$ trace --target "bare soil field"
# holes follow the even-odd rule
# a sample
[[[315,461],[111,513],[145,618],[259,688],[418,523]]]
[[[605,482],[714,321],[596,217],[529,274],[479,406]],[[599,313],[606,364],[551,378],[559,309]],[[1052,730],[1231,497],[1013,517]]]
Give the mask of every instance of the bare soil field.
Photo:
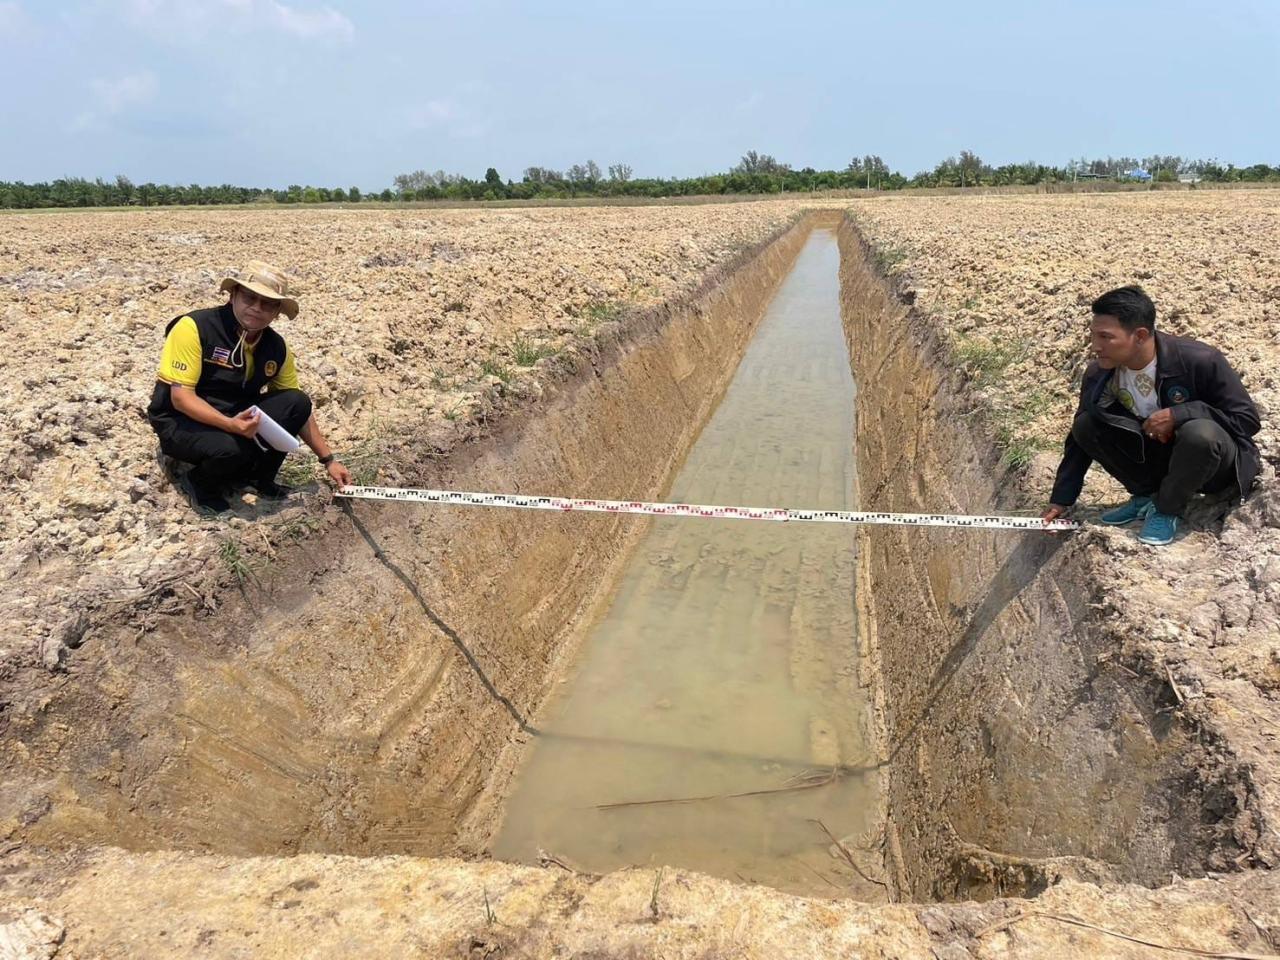
[[[1228,356],[1264,413],[1259,445],[1273,465],[1280,457],[1280,424],[1266,413],[1280,407],[1280,375],[1275,362],[1280,343],[1280,192],[1259,190],[1024,197],[891,198],[855,203],[850,207],[885,270],[916,291],[919,308],[935,316],[953,341],[958,359],[972,373],[975,391],[997,416],[1004,444],[1018,458],[1037,450],[1058,452],[1077,399],[1079,376],[1086,359],[1089,305],[1102,291],[1139,282],[1157,303],[1159,329],[1208,341]]]
[[[896,197],[826,203],[822,224],[840,228],[842,311],[858,386],[857,456],[862,509],[1037,512],[1044,504],[1084,363],[1089,302],[1105,289],[1137,280],[1155,297],[1164,328],[1223,348],[1263,409],[1264,482],[1245,507],[1201,503],[1186,535],[1162,550],[1096,524],[1066,539],[883,528],[859,532],[856,657],[875,689],[889,819],[878,840],[885,905],[799,897],[677,870],[628,869],[597,878],[548,854],[541,869],[484,859],[495,810],[565,647],[561,629],[605,593],[630,535],[618,527],[495,516],[337,510],[305,460],[294,475],[307,492],[280,510],[243,500],[228,521],[197,520],[167,485],[143,414],[166,319],[215,301],[217,279],[252,256],[274,259],[298,275],[303,314],[283,325],[324,429],[362,482],[574,483],[597,496],[655,496],[715,400],[736,355],[804,238],[803,201],[677,207],[478,211],[201,211],[0,217],[0,385],[9,397],[0,411],[0,618],[0,726],[7,786],[0,794],[0,948],[22,956],[346,955],[672,957],[1146,957],[1166,943],[1231,958],[1280,952],[1280,497],[1275,490],[1280,191],[1049,197]],[[1087,521],[1120,493],[1093,471],[1078,514]]]
[[[1198,528],[1167,550],[1142,549],[1127,533],[1095,529],[1101,548],[1116,557],[1117,608],[1170,647],[1171,663],[1201,666],[1213,676],[1188,675],[1182,693],[1209,698],[1276,749],[1280,704],[1280,547],[1274,478],[1280,448],[1280,192],[1260,191],[1025,198],[944,198],[857,204],[853,213],[890,277],[913,294],[951,342],[953,358],[969,380],[975,401],[989,411],[996,439],[1007,461],[1030,469],[1023,483],[1031,507],[1046,505],[1063,439],[1070,425],[1086,360],[1089,305],[1102,292],[1127,283],[1141,283],[1157,304],[1159,329],[1204,340],[1222,350],[1237,370],[1263,415],[1257,439],[1265,465],[1259,495],[1220,526],[1223,504],[1209,504],[1197,512]],[[1124,498],[1122,489],[1094,467],[1081,503],[1110,505]]]
[[[217,282],[253,257],[271,260],[294,276],[303,310],[296,320],[276,323],[298,357],[303,387],[313,397],[320,425],[359,481],[396,483],[396,473],[380,467],[415,454],[399,448],[405,436],[435,425],[443,435],[472,430],[505,401],[538,395],[539,366],[612,330],[628,315],[696,288],[708,271],[768,238],[799,213],[794,202],[713,206],[501,211],[168,211],[19,215],[0,217],[0,390],[8,399],[0,413],[0,616],[9,627],[0,643],[0,661],[62,669],[70,649],[85,641],[85,611],[109,603],[126,604],[179,571],[197,591],[202,581],[244,577],[272,556],[260,536],[241,537],[250,519],[266,520],[270,540],[306,537],[315,523],[305,502],[263,516],[247,501],[229,521],[199,521],[165,480],[144,414],[167,321],[190,309],[218,304]],[[287,475],[296,482],[313,480],[310,455]]]

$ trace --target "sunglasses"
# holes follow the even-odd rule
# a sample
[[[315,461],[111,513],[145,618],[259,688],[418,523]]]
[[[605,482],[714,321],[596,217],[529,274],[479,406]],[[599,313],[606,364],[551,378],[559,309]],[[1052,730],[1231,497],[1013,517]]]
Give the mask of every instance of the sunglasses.
[[[281,309],[281,300],[262,296],[244,287],[238,287],[238,292],[246,306],[259,309],[273,315],[279,314]]]

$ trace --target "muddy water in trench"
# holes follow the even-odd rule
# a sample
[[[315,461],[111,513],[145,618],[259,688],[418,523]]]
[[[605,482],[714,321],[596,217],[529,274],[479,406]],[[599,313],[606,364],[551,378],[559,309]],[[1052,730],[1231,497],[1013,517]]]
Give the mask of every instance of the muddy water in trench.
[[[511,793],[494,856],[532,862],[542,849],[584,870],[601,872],[630,865],[669,864],[804,892],[846,893],[875,899],[880,892],[831,855],[818,819],[851,848],[866,872],[879,876],[877,785],[867,744],[865,694],[858,686],[853,601],[854,577],[853,533],[844,526],[660,518],[634,552],[605,616],[591,627],[575,667],[543,713],[541,731]],[[853,383],[840,321],[837,244],[829,230],[813,233],[763,319],[719,408],[701,434],[675,481],[669,498],[680,502],[853,508]],[[742,797],[724,795],[771,790],[842,767],[854,769],[828,785]],[[603,804],[711,796],[716,799],[599,809]]]

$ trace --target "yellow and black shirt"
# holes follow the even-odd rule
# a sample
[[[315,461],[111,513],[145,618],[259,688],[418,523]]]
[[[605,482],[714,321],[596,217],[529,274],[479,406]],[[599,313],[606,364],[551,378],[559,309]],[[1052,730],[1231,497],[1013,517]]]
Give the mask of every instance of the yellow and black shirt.
[[[298,389],[298,381],[294,357],[281,336],[270,328],[264,329],[255,344],[246,344],[230,304],[221,307],[195,311],[176,318],[168,324],[157,375],[157,381],[148,413],[150,418],[173,416],[174,411],[170,395],[171,385],[188,387],[222,413],[229,414],[245,409],[261,394],[286,389]]]

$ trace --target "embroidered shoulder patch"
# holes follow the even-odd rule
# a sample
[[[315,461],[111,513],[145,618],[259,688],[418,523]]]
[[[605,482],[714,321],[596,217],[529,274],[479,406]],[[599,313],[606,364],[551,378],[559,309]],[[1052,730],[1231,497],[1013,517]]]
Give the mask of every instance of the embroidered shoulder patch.
[[[1169,391],[1168,397],[1171,403],[1178,404],[1188,401],[1189,395],[1187,389],[1181,386],[1173,386]]]

